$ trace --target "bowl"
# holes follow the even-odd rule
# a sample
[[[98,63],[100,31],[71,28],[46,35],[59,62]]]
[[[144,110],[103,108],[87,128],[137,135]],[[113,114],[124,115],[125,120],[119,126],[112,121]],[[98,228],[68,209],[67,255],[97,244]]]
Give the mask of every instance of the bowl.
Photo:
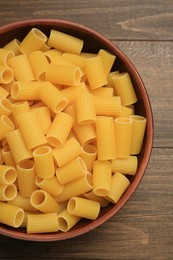
[[[102,208],[98,218],[93,221],[83,219],[69,231],[65,233],[61,232],[41,234],[27,234],[25,230],[21,228],[17,229],[9,227],[0,223],[0,234],[19,239],[35,241],[55,241],[68,239],[88,232],[101,225],[117,213],[125,204],[136,190],[146,170],[150,158],[153,140],[153,117],[149,98],[143,82],[135,67],[125,54],[120,49],[104,36],[92,29],[86,27],[80,24],[74,23],[70,21],[51,19],[35,19],[31,20],[26,20],[12,23],[0,27],[0,48],[15,38],[22,40],[27,33],[34,27],[38,28],[46,34],[49,35],[51,29],[59,30],[84,40],[85,41],[83,52],[92,52],[97,53],[100,49],[104,49],[117,56],[116,61],[113,68],[114,70],[118,69],[123,72],[129,72],[138,100],[135,106],[136,113],[147,118],[147,125],[143,142],[142,149],[138,157],[138,168],[135,176],[130,176],[130,185],[117,204],[110,203],[106,208]]]

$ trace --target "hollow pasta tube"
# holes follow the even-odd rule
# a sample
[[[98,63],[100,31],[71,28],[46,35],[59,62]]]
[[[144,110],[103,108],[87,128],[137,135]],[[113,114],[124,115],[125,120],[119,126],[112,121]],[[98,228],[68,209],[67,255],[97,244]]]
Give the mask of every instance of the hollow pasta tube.
[[[38,100],[39,98],[38,94],[40,85],[38,82],[31,82],[17,81],[13,83],[11,90],[11,95],[13,99],[18,100]]]
[[[89,144],[84,144],[82,147],[82,153],[80,157],[82,158],[86,165],[88,171],[91,172],[92,172],[93,166],[93,164],[96,158],[97,154],[97,150],[93,145]]]
[[[34,212],[38,211],[31,205],[30,200],[30,198],[22,197],[20,193],[18,192],[16,196],[13,200],[8,201],[8,204],[13,205],[17,207],[21,208],[26,211]]]
[[[72,62],[82,69],[83,69],[84,65],[84,59],[86,58],[80,55],[78,55],[71,53],[63,53],[62,56],[66,59]]]
[[[97,196],[93,191],[93,190],[92,190],[88,192],[84,194],[83,193],[83,197],[87,199],[99,202],[100,206],[101,207],[105,207],[111,202],[109,201],[104,197],[100,196]]]
[[[62,52],[55,49],[51,49],[46,51],[45,50],[44,54],[47,59],[49,63],[53,63],[56,64],[57,60],[59,57],[60,56],[62,55]]]
[[[13,39],[13,40],[6,44],[3,48],[4,49],[8,50],[13,51],[13,52],[15,56],[20,54],[20,52],[18,48],[19,48],[20,41],[17,39]]]
[[[29,160],[26,160],[19,162],[16,167],[17,173],[18,188],[20,193],[22,197],[26,197],[26,198],[30,197],[33,192],[34,191],[38,189],[35,183],[35,179],[36,175],[35,166],[33,162],[34,161]]]
[[[132,140],[132,119],[128,118],[123,118],[119,117],[114,120],[115,130],[115,134],[116,152],[116,156],[119,158],[128,158],[130,155]]]
[[[45,214],[28,214],[27,218],[27,232],[28,234],[33,233],[31,234],[38,233],[43,233],[58,232],[59,230],[59,228],[57,220],[57,214],[55,213],[47,213]]]
[[[14,74],[12,69],[6,66],[0,65],[0,83],[4,84],[8,84],[11,83],[14,77]]]
[[[9,95],[9,92],[7,90],[0,86],[0,99],[5,98]]]
[[[60,184],[56,177],[57,176],[53,176],[50,178],[41,178],[37,176],[36,177],[35,182],[36,184],[39,188],[44,190],[54,197],[59,195],[62,191],[64,187],[62,184]]]
[[[41,146],[33,151],[33,155],[36,169],[37,176],[38,176],[41,178],[52,178],[55,173],[55,168],[54,161],[52,153],[52,148],[48,146]]]
[[[3,115],[1,116],[0,117],[0,140],[2,140],[8,132],[12,131],[15,128],[13,123],[7,116]]]
[[[5,98],[1,98],[0,101],[0,116],[4,115],[9,116],[11,113],[11,103],[9,99]]]
[[[49,108],[45,106],[41,106],[41,107],[32,108],[34,109],[35,112],[36,110],[37,117],[41,127],[44,134],[47,134],[51,125],[51,119],[50,110]]]
[[[120,115],[121,109],[121,100],[119,96],[114,96],[110,97],[104,96],[93,96],[95,108],[96,115],[110,116],[114,116],[118,117]]]
[[[145,117],[137,115],[133,115],[129,117],[132,119],[132,126],[133,124],[132,131],[132,141],[131,152],[130,152],[132,155],[140,153],[144,137],[146,127],[146,123],[147,121]]]
[[[19,129],[15,129],[15,130],[10,132],[5,135],[7,136],[5,136],[11,151],[13,157],[16,163],[27,159],[31,159],[33,156],[31,151],[27,148],[22,136],[21,131]]]
[[[2,158],[5,164],[9,166],[16,167],[16,164],[13,157],[9,147],[7,144],[6,147],[5,145],[1,151],[2,157]]]
[[[20,208],[3,202],[0,202],[0,223],[2,223],[16,228],[20,226],[24,218],[24,213],[23,209]]]
[[[96,89],[89,89],[89,93],[93,95],[94,96],[107,96],[109,97],[113,96],[113,88],[107,87],[100,87]]]
[[[98,217],[100,210],[100,206],[99,202],[91,200],[84,198],[76,197],[72,197],[69,201],[67,205],[67,212],[68,210],[69,214],[74,215],[80,217],[89,219],[94,220]]]
[[[10,50],[4,49],[5,48],[0,48],[0,63],[1,65],[8,66],[8,61],[9,59],[14,57],[14,53]]]
[[[132,175],[136,175],[135,174],[137,170],[138,160],[137,156],[132,156],[132,155],[127,158],[123,159],[121,158],[117,158],[111,161],[112,171],[113,172],[120,172],[124,174]]]
[[[75,54],[80,54],[81,51],[84,43],[83,40],[80,39],[62,32],[55,30],[52,29],[50,33],[50,35],[48,39],[48,44],[49,46],[54,48],[63,52],[67,52]]]
[[[27,34],[20,44],[19,47],[19,51],[22,53],[27,55],[34,51],[38,50],[44,45],[47,40],[47,37],[43,32],[36,28],[32,28]]]
[[[0,165],[0,184],[7,185],[14,183],[17,177],[16,169],[13,167],[6,165]]]
[[[96,121],[96,128],[97,142],[97,146],[98,160],[106,160],[115,159],[116,157],[116,152],[115,145],[116,147],[115,139],[115,135],[113,119],[112,117],[98,117]]]
[[[67,209],[65,209],[59,214],[58,214],[57,218],[59,229],[60,230],[63,232],[67,232],[68,231],[74,226],[81,220],[81,217],[75,216],[68,213]]]
[[[104,70],[106,77],[107,77],[110,72],[116,58],[116,56],[107,51],[103,49],[100,49],[98,53],[98,56],[100,56],[103,64]]]
[[[11,104],[11,106],[12,114],[14,119],[14,123],[16,127],[17,128],[18,128],[17,117],[19,115],[22,113],[30,111],[30,107],[28,102],[26,101],[20,101],[22,102],[18,102]]]
[[[17,189],[15,185],[13,184],[6,185],[0,184],[0,201],[8,201],[12,200],[16,197],[17,193]]]

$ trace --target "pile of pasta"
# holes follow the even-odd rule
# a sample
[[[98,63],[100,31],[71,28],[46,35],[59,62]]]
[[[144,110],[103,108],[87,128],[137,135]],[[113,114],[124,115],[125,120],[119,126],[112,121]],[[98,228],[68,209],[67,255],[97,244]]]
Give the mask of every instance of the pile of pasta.
[[[51,30],[49,37],[37,28],[32,28],[20,43],[16,38],[0,49],[0,166],[0,223],[16,228],[21,227],[26,228],[27,233],[67,232],[83,218],[94,220],[98,218],[101,208],[106,206],[110,203],[117,203],[130,185],[128,175],[135,175],[138,163],[137,155],[140,154],[146,126],[146,117],[135,115],[134,108],[137,99],[131,79],[127,72],[112,71],[116,56],[101,48],[98,53],[88,53],[82,52],[84,41],[56,30]]]

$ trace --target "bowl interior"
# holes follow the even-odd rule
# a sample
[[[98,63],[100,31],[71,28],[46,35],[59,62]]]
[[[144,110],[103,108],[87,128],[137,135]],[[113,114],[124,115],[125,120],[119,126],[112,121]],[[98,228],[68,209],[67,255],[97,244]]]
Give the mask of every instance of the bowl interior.
[[[0,29],[0,48],[15,38],[22,40],[29,31],[34,27],[39,29],[49,36],[50,30],[53,29],[61,31],[77,37],[84,40],[84,47],[82,51],[87,52],[92,52],[97,53],[100,49],[104,49],[116,55],[116,60],[112,70],[120,70],[120,72],[129,72],[131,77],[138,100],[135,106],[135,113],[147,117],[147,128],[145,134],[141,153],[139,154],[138,159],[139,163],[137,172],[135,176],[130,176],[129,179],[131,183],[126,191],[117,204],[111,204],[101,210],[99,217],[95,221],[91,221],[83,219],[71,230],[66,233],[61,232],[48,234],[26,234],[25,229],[14,229],[1,224],[0,229],[0,233],[9,236],[20,239],[40,241],[46,241],[61,240],[73,237],[87,232],[103,223],[111,217],[126,203],[137,187],[141,180],[148,164],[151,152],[153,139],[153,121],[151,108],[149,99],[144,85],[135,67],[134,66],[122,51],[106,38],[97,32],[84,26],[70,22],[61,20],[39,20],[27,20],[3,26]]]

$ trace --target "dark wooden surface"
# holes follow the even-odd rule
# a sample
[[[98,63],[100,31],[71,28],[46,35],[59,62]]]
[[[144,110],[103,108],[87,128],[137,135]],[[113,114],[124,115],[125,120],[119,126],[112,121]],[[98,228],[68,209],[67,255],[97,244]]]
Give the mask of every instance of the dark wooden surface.
[[[155,127],[155,133],[152,156],[145,175],[137,190],[130,200],[120,212],[100,227],[84,235],[65,241],[44,243],[23,241],[13,239],[0,235],[0,259],[114,259],[128,259],[133,260],[138,259],[164,260],[173,259],[173,0],[167,0],[72,0],[18,0],[0,0],[0,26],[18,20],[34,18],[50,18],[65,19],[81,23],[98,31],[110,39],[122,49],[132,61],[138,70],[144,82],[150,98],[153,111]]]

